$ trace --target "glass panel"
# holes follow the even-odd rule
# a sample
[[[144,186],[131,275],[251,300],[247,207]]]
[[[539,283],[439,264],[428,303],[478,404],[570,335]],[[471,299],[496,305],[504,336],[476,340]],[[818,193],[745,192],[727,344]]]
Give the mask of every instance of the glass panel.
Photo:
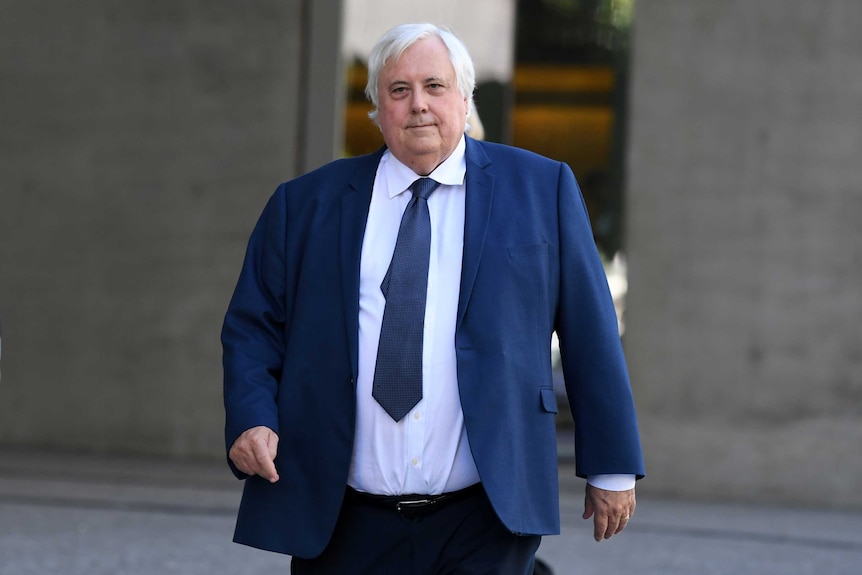
[[[621,244],[622,198],[625,127],[625,101],[628,61],[628,40],[634,0],[519,0],[517,13],[516,60],[514,79],[514,107],[512,117],[512,144],[569,163],[579,181],[591,216],[595,238],[603,257],[609,260],[619,251]]]

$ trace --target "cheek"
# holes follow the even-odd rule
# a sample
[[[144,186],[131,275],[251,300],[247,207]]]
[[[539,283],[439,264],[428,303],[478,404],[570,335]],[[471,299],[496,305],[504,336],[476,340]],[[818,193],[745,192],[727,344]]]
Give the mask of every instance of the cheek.
[[[452,109],[452,113],[450,115],[449,120],[452,125],[453,129],[459,129],[466,122],[467,118],[467,109],[461,105],[461,106],[455,104]]]
[[[403,113],[397,106],[389,105],[385,111],[381,111],[380,116],[386,118],[389,125],[394,128],[398,127],[402,124],[404,117]]]
[[[384,109],[379,109],[378,120],[382,133],[388,133],[394,131],[397,121],[391,109],[388,108]]]
[[[464,122],[467,117],[467,107],[465,102],[459,99],[459,100],[452,104],[451,107],[452,112],[450,117],[456,122]]]

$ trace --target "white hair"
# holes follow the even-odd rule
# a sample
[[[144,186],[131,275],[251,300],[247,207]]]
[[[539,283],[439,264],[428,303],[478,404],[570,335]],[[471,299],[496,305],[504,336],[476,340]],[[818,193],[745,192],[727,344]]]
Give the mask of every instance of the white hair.
[[[471,103],[475,86],[475,73],[473,63],[466,46],[449,29],[428,23],[404,24],[391,29],[382,36],[371,51],[368,62],[368,79],[365,92],[374,107],[369,116],[378,126],[379,90],[378,82],[383,67],[392,59],[397,60],[413,43],[430,36],[437,36],[442,40],[448,51],[455,74],[458,87],[463,97]]]

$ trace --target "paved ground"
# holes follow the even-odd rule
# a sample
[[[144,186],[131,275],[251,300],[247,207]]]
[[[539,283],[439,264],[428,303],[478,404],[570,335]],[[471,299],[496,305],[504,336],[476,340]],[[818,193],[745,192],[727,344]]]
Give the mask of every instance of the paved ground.
[[[0,575],[106,575],[288,573],[289,558],[230,544],[240,485],[221,464],[210,462],[180,462],[137,458],[109,458],[0,450]],[[592,541],[590,525],[580,519],[583,486],[564,462],[562,488],[563,534],[545,539],[538,555],[552,565],[558,575],[636,573],[640,575],[776,574],[857,575],[862,572],[862,514],[795,509],[697,503],[640,498],[636,517],[623,536],[598,544]]]

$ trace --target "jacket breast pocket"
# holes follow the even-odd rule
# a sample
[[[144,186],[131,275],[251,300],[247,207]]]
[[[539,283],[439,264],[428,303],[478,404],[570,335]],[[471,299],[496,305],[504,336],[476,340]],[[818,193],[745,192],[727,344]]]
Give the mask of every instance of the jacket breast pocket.
[[[540,269],[546,269],[548,258],[549,245],[546,243],[512,246],[508,248],[508,253],[509,259],[513,264],[530,268],[536,268],[537,265]]]
[[[548,283],[549,261],[549,245],[545,243],[525,245],[512,246],[507,249],[509,264],[508,272],[512,282],[520,288],[530,290],[534,293],[546,291]]]

